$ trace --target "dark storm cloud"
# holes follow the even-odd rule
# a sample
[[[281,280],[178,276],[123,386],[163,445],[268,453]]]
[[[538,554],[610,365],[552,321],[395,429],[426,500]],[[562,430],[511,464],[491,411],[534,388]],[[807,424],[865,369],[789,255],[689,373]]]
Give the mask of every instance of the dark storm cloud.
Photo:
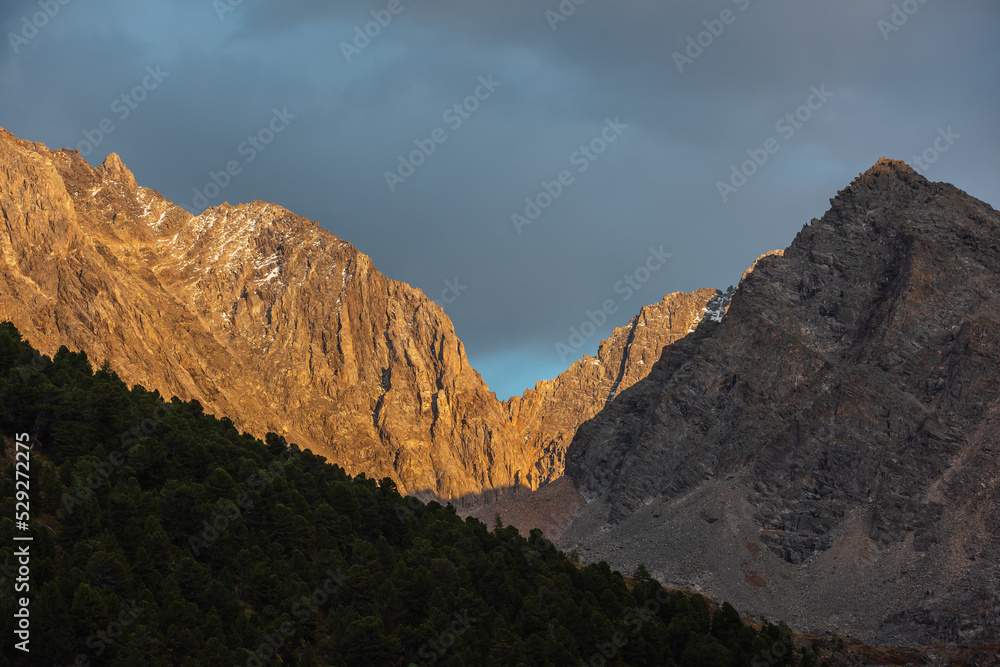
[[[567,367],[555,347],[610,297],[620,308],[576,354],[593,353],[600,337],[667,292],[730,285],[759,253],[787,245],[803,224],[825,212],[828,198],[882,155],[913,161],[950,127],[954,141],[923,171],[932,180],[947,180],[996,205],[1000,44],[994,38],[1000,7],[989,1],[944,4],[943,0],[817,2],[718,0],[712,3],[585,0],[564,21],[552,22],[558,1],[401,0],[392,15],[389,0],[360,3],[187,1],[83,3],[71,0],[16,53],[8,40],[0,58],[1,124],[22,137],[73,148],[108,115],[116,125],[87,158],[95,164],[110,150],[120,153],[140,180],[190,209],[210,175],[238,156],[240,143],[265,126],[276,108],[296,117],[211,203],[268,199],[310,217],[372,256],[379,269],[443,301],[476,366],[503,396]],[[716,185],[772,138],[779,150],[724,202]],[[140,83],[149,65],[170,73],[123,121],[116,118],[110,104]],[[511,219],[566,170],[575,178],[535,221],[517,231]],[[614,287],[661,245],[673,257],[627,300]],[[437,130],[448,138],[392,191],[384,176]],[[15,34],[39,7],[37,2],[10,2],[0,8],[0,27]],[[596,159],[580,158],[579,148],[601,137],[608,119],[627,125]],[[371,20],[373,12],[387,24],[345,56],[344,49]],[[445,111],[477,93],[482,96],[458,127]],[[689,49],[688,39],[701,40],[679,72],[674,54]],[[501,85],[485,96],[479,78],[491,76]],[[833,94],[821,103],[813,87]]]

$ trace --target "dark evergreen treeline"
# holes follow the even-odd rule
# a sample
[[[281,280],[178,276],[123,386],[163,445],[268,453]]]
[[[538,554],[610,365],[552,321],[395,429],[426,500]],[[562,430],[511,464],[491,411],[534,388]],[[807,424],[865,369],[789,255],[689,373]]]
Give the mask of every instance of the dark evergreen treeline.
[[[263,441],[237,431],[229,419],[206,416],[197,402],[164,401],[157,392],[127,386],[106,366],[95,373],[86,356],[62,349],[51,359],[39,356],[9,323],[0,324],[0,427],[7,453],[0,482],[0,605],[5,665],[289,665],[293,666],[468,665],[658,665],[708,666],[813,665],[813,654],[793,652],[783,626],[748,627],[728,603],[713,612],[703,598],[666,591],[646,576],[631,585],[605,563],[579,567],[535,531],[526,539],[511,527],[488,528],[474,519],[463,521],[452,508],[400,497],[392,481],[348,476],[342,469],[271,434]],[[16,572],[14,534],[31,535],[30,654],[15,650]],[[15,530],[14,435],[31,433],[30,496],[32,523],[30,534]]]

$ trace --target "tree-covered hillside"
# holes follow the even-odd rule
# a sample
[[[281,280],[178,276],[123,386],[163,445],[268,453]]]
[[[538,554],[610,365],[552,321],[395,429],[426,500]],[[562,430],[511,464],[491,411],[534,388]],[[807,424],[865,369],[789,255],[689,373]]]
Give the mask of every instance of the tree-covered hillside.
[[[5,665],[290,665],[294,666],[631,665],[738,666],[812,664],[812,655],[795,653],[780,627],[766,624],[762,632],[743,624],[729,604],[713,611],[704,598],[666,591],[648,577],[630,583],[603,563],[579,567],[536,532],[524,538],[513,528],[460,519],[452,508],[401,497],[391,481],[347,476],[342,469],[271,434],[263,441],[237,431],[230,420],[206,415],[197,402],[164,401],[157,392],[126,385],[106,366],[95,373],[85,355],[61,349],[52,360],[38,355],[10,323],[0,324],[0,426],[6,454],[0,486],[0,607]],[[28,596],[30,654],[14,648],[21,598]],[[32,444],[27,494],[15,467],[25,432]],[[20,548],[30,544],[28,592],[17,592]],[[30,530],[18,528],[19,502],[30,502]]]

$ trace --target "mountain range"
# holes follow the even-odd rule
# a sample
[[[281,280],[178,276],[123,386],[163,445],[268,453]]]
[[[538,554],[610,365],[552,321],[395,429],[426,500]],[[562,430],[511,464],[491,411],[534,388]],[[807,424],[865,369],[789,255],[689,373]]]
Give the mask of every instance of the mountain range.
[[[717,289],[672,294],[647,307],[601,345],[596,358],[586,357],[558,377],[502,403],[472,367],[446,313],[419,290],[381,274],[367,256],[313,222],[272,204],[220,205],[195,216],[136,181],[117,155],[111,154],[94,169],[74,150],[53,151],[0,130],[0,209],[7,223],[1,239],[0,318],[10,320],[42,353],[51,354],[62,344],[109,362],[125,381],[189,400],[259,436],[273,431],[342,465],[349,473],[392,478],[403,492],[466,504],[541,485],[562,475],[565,451],[579,424],[595,415],[616,394],[646,375],[664,347],[694,330]]]
[[[930,182],[902,162],[882,159],[833,198],[828,212],[806,224],[787,248],[762,255],[734,289],[670,294],[640,312],[566,372],[506,401],[499,401],[470,363],[447,315],[420,291],[379,273],[367,256],[313,222],[272,204],[221,205],[195,216],[139,184],[115,154],[94,169],[74,150],[53,151],[0,130],[0,254],[0,320],[10,320],[35,347],[50,355],[63,343],[109,365],[124,381],[192,401],[259,438],[273,431],[356,474],[392,479],[403,493],[450,501],[467,513],[487,518],[495,512],[524,531],[537,526],[587,562],[604,561],[625,572],[642,563],[662,582],[726,599],[751,615],[786,619],[793,627],[842,633],[883,644],[1000,644],[1000,382],[1000,213],[949,184]]]
[[[805,226],[782,254],[763,258],[737,289],[722,322],[705,320],[692,335],[666,348],[652,372],[579,429],[567,453],[566,473],[587,502],[562,537],[564,546],[579,548],[586,559],[606,559],[616,567],[643,560],[661,580],[722,595],[756,614],[785,617],[793,626],[835,629],[876,643],[997,643],[1000,639],[1000,460],[1000,320],[1000,213],[949,184],[931,183],[902,162],[883,159],[833,198],[829,212]]]

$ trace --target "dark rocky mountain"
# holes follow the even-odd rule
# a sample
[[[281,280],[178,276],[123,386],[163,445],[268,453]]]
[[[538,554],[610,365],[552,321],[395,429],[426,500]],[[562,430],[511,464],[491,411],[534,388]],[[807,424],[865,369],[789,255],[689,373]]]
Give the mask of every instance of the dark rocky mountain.
[[[754,613],[787,619],[794,627],[835,629],[875,643],[1000,643],[1000,213],[951,185],[929,182],[902,162],[883,159],[834,198],[827,214],[805,226],[782,255],[763,257],[740,284],[721,323],[707,317],[691,335],[667,347],[652,371],[579,429],[567,453],[566,472],[588,503],[574,518],[562,538],[562,547],[578,547],[586,560],[606,559],[623,572],[643,561],[661,581],[721,596]]]
[[[716,290],[670,295],[642,312],[601,347],[597,358],[586,358],[555,380],[540,383],[523,396],[501,404],[470,364],[446,314],[419,290],[382,275],[364,254],[311,221],[272,204],[220,205],[195,217],[137,181],[114,153],[94,170],[74,151],[53,151],[0,130],[0,278],[0,320],[11,320],[41,352],[52,355],[61,344],[86,351],[96,365],[106,359],[125,381],[203,404],[208,412],[229,417],[242,429],[261,437],[270,430],[331,459],[353,474],[392,478],[403,492],[431,495],[465,505],[519,488],[532,489],[562,474],[564,453],[579,423],[597,414],[610,396],[645,376],[663,348],[695,328]]]

